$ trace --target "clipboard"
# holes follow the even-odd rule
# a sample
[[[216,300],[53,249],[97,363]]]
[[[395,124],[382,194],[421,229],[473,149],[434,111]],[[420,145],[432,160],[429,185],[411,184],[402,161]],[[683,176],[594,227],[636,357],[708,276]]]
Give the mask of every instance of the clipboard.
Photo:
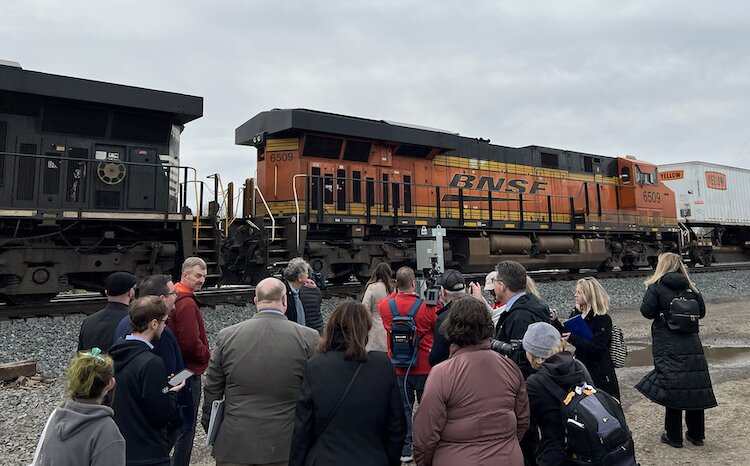
[[[563,325],[565,329],[576,335],[589,341],[593,340],[593,334],[589,326],[584,320],[580,314],[565,321]]]
[[[207,439],[206,446],[212,446],[215,442],[219,428],[223,420],[224,414],[224,410],[225,398],[213,401],[211,411],[208,429],[207,432]]]

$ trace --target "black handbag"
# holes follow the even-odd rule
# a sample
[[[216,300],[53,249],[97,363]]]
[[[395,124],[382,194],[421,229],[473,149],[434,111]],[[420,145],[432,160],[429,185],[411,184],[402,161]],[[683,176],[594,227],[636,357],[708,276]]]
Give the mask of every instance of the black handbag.
[[[671,301],[669,311],[665,316],[665,322],[669,330],[679,333],[688,334],[696,334],[699,330],[700,311],[699,304],[695,299],[678,296]]]

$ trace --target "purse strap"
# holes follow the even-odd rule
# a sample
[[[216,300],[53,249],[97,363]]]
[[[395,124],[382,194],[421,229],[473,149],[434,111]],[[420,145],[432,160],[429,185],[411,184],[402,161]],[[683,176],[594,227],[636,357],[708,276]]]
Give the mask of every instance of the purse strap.
[[[328,426],[335,416],[349,392],[361,369],[363,365],[363,362],[360,362],[342,395],[339,398],[331,410],[328,414],[313,444],[313,448],[310,450],[314,449],[322,435]]]

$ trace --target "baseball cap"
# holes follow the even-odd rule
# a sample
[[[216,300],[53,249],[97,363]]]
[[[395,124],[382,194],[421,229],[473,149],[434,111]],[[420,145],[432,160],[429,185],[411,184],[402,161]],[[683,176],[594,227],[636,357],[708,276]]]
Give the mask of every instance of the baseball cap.
[[[494,290],[494,280],[497,276],[497,272],[493,270],[489,273],[486,275],[484,290],[486,291],[490,291]]]
[[[443,287],[447,291],[460,291],[465,289],[465,280],[463,275],[458,271],[454,269],[447,269],[441,276],[439,280],[439,285]]]
[[[104,282],[106,294],[109,296],[119,296],[126,293],[136,285],[137,280],[135,276],[127,272],[115,272],[107,277]]]

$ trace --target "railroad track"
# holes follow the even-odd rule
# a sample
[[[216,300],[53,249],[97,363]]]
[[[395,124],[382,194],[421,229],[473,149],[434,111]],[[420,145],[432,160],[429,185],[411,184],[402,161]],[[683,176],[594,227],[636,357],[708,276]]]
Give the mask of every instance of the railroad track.
[[[96,293],[80,293],[82,294],[61,295],[44,305],[12,306],[0,304],[0,320],[18,319],[36,317],[55,317],[78,313],[91,314],[105,306],[106,298]],[[588,276],[593,276],[599,279],[606,278],[634,278],[651,276],[653,270],[644,268],[640,270],[600,272],[594,270],[571,273],[567,271],[541,271],[528,273],[534,280],[541,283],[547,282],[576,280]],[[223,304],[245,305],[253,301],[255,286],[224,286],[200,291],[196,294],[205,305],[212,307]],[[352,282],[341,285],[329,285],[323,292],[323,298],[359,298],[363,291],[363,285],[357,282]],[[691,274],[744,270],[750,269],[750,262],[739,262],[741,263],[717,264],[710,267],[701,267],[689,269]],[[466,280],[484,284],[485,274],[465,274]]]
[[[107,298],[98,293],[85,292],[74,294],[62,294],[48,302],[50,303],[18,306],[0,304],[0,320],[18,319],[38,317],[57,317],[76,313],[92,314],[104,307]],[[200,301],[210,307],[224,304],[245,305],[252,302],[255,291],[255,286],[225,286],[221,287],[203,290],[196,293]],[[344,285],[332,285],[323,290],[323,298],[339,297],[344,298],[355,298],[363,291],[360,283],[349,283]]]

